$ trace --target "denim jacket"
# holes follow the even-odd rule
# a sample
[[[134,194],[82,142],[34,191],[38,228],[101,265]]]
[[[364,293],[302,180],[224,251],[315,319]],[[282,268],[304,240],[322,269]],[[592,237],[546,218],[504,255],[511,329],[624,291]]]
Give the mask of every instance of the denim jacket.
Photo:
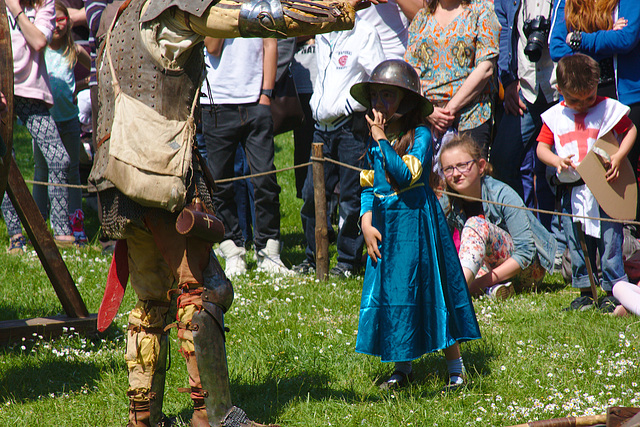
[[[549,273],[553,273],[554,260],[557,247],[557,243],[554,237],[530,211],[488,203],[483,203],[483,209],[486,220],[506,231],[512,238],[514,246],[514,251],[511,256],[519,265],[523,269],[529,266],[537,255],[541,264]],[[512,206],[524,207],[524,203],[518,194],[508,185],[491,177],[487,176],[482,178],[482,199]],[[451,229],[457,229],[461,232],[467,219],[461,207],[460,199],[453,199],[449,208],[449,198],[444,194],[440,199],[441,205],[447,217],[447,221]]]
[[[502,84],[505,88],[518,79],[517,64],[517,47],[518,37],[513,35],[514,31],[517,33],[515,26],[516,15],[520,7],[521,0],[494,0],[494,6],[495,12],[498,18],[501,28],[499,43],[498,72],[498,76]]]

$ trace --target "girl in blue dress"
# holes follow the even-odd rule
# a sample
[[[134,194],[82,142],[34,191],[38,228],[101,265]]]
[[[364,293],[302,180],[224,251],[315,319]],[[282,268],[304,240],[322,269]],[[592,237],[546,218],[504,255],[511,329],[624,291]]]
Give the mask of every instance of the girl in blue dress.
[[[458,342],[481,338],[471,300],[446,220],[435,195],[428,184],[432,156],[431,135],[423,120],[433,109],[429,101],[420,95],[420,80],[413,68],[403,61],[389,60],[377,65],[368,82],[353,85],[351,93],[356,100],[371,109],[371,117],[367,117],[371,133],[365,160],[365,169],[361,174],[361,226],[369,256],[364,279],[356,351],[379,357],[384,362],[395,362],[395,371],[380,387],[386,389],[407,386],[413,377],[411,361],[427,353],[444,350],[450,378],[444,391],[464,385],[464,369]]]

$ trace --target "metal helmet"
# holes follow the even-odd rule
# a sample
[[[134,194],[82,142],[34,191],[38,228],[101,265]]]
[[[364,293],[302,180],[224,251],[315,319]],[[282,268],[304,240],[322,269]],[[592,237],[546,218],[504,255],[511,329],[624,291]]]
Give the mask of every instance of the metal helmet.
[[[433,111],[433,107],[429,100],[421,95],[421,84],[419,76],[412,66],[403,60],[397,60],[385,60],[375,67],[368,81],[355,84],[351,87],[350,92],[351,96],[357,101],[366,107],[371,109],[370,94],[370,85],[375,84],[386,85],[396,87],[402,89],[405,93],[405,97],[402,102],[401,107],[401,113],[405,113],[415,108],[421,109],[424,117],[428,116]]]

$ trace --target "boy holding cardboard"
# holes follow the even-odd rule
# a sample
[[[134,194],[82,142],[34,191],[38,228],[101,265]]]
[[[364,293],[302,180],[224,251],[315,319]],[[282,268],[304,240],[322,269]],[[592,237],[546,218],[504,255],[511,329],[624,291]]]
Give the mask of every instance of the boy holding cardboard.
[[[620,147],[607,160],[606,181],[612,183],[619,177],[621,165],[635,142],[637,130],[627,115],[630,109],[616,100],[597,96],[597,89],[600,72],[598,62],[583,54],[577,54],[560,59],[556,73],[558,89],[564,100],[542,114],[543,127],[538,138],[537,154],[542,162],[557,169],[557,178],[566,191],[562,194],[562,211],[584,217],[599,218],[609,218],[576,170],[599,138],[614,136]],[[628,280],[623,267],[622,249],[623,237],[622,224],[583,218],[573,218],[562,216],[563,226],[568,234],[572,265],[572,285],[580,290],[580,296],[575,299],[567,310],[586,310],[594,305],[584,254],[578,246],[579,227],[584,229],[586,246],[591,265],[595,266],[596,250],[600,253],[602,276],[601,287],[607,293],[597,304],[603,312],[612,312],[619,303],[612,294],[613,285],[619,281]]]

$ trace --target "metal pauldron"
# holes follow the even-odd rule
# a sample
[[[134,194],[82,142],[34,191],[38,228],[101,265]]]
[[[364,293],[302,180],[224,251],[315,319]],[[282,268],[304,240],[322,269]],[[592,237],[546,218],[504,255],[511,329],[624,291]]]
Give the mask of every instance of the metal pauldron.
[[[279,0],[247,0],[242,3],[239,15],[238,22],[239,31],[242,37],[286,37],[286,25],[282,5]]]

